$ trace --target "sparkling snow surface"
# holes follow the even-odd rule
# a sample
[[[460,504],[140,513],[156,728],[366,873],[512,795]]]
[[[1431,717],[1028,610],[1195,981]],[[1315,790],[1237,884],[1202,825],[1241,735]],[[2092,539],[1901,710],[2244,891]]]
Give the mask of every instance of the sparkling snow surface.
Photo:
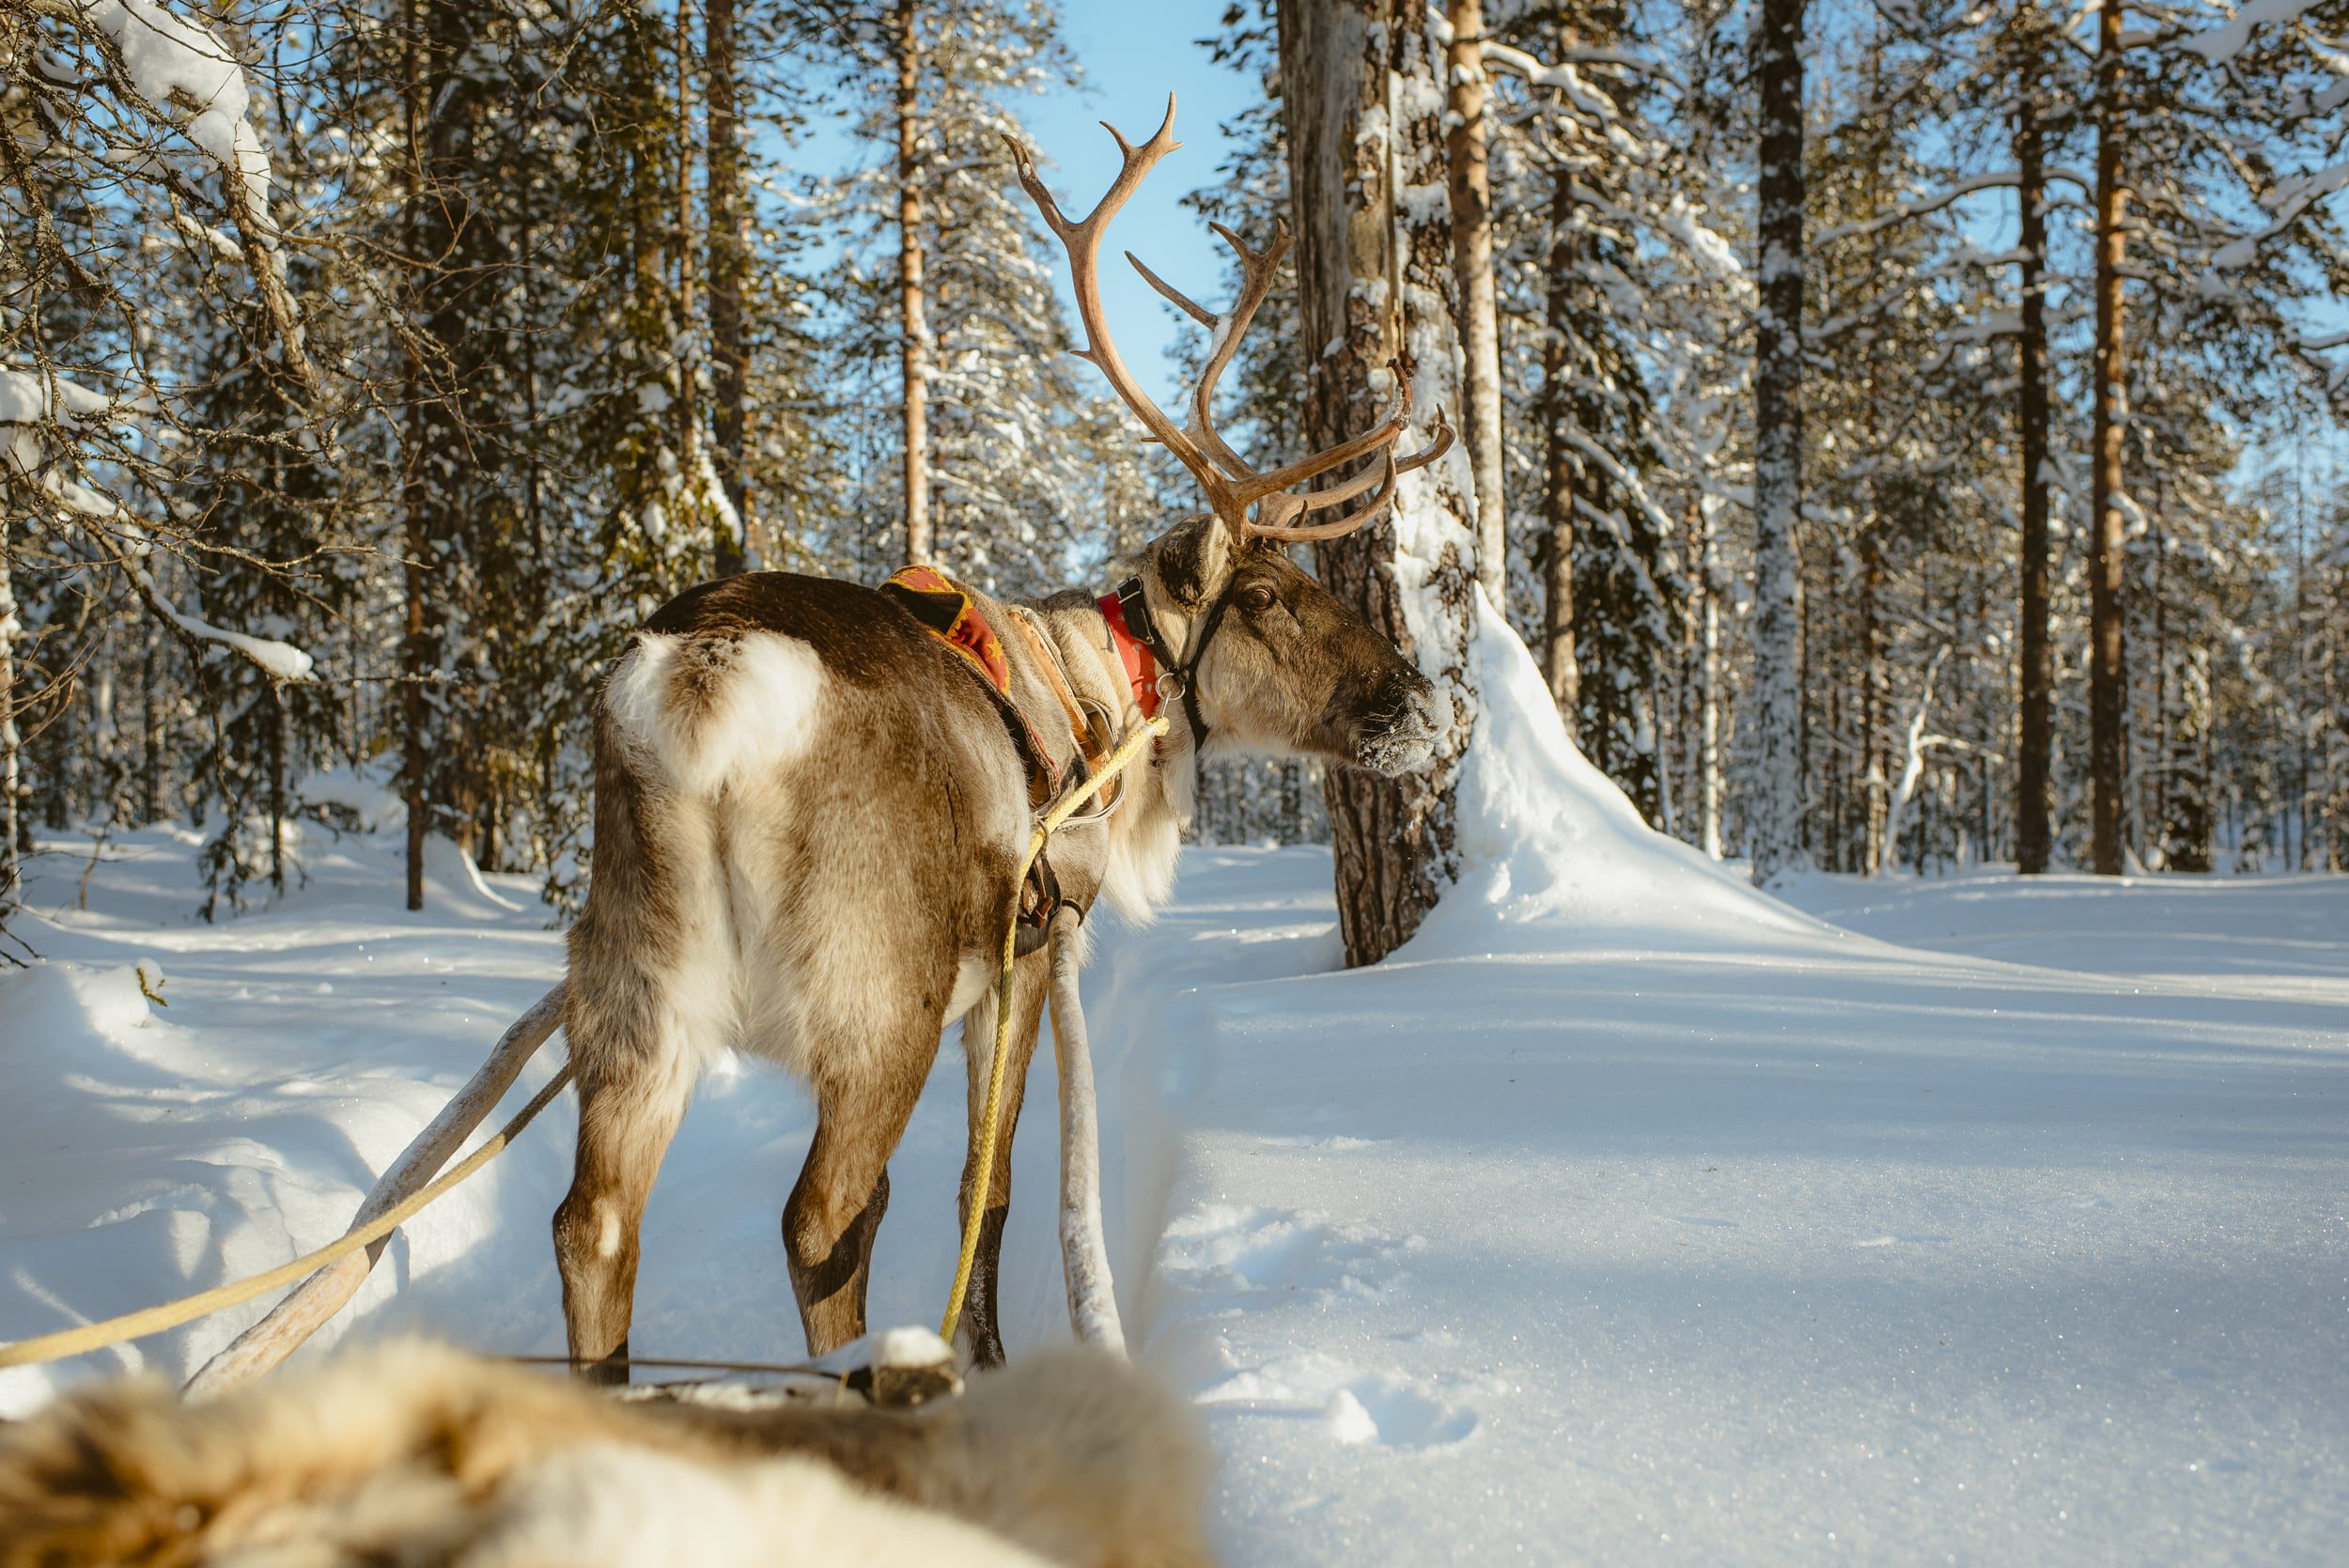
[[[2349,1520],[2349,879],[1808,881],[1780,905],[1643,829],[1557,735],[1522,650],[1487,635],[1480,648],[1488,730],[1462,784],[1467,877],[1416,943],[1376,970],[1339,974],[1323,852],[1194,849],[1171,909],[1146,933],[1105,928],[1086,992],[1100,1079],[1112,1256],[1136,1347],[1205,1406],[1221,1453],[1218,1536],[1231,1563],[1548,1562],[2340,1562]],[[397,837],[312,838],[312,883],[272,910],[209,927],[194,922],[194,835],[155,831],[117,840],[73,909],[83,866],[66,844],[37,864],[29,938],[55,962],[0,981],[0,1336],[38,1332],[254,1271],[335,1234],[365,1186],[559,969],[558,938],[480,895],[453,852],[437,863],[427,914],[398,912]],[[635,1346],[645,1355],[792,1359],[801,1351],[775,1223],[810,1130],[803,1098],[770,1073],[740,1069],[708,1080],[651,1203]],[[562,1110],[397,1240],[361,1300],[367,1327],[423,1325],[490,1350],[560,1348],[547,1219],[568,1173]],[[935,1322],[951,1267],[963,1073],[951,1044],[897,1159],[873,1297],[877,1324]],[[1006,1330],[1016,1348],[1066,1331],[1053,1223],[1050,1049],[1032,1077],[1005,1263]],[[22,1413],[60,1382],[142,1360],[184,1374],[256,1313],[250,1309],[65,1369],[0,1373],[0,1413]]]

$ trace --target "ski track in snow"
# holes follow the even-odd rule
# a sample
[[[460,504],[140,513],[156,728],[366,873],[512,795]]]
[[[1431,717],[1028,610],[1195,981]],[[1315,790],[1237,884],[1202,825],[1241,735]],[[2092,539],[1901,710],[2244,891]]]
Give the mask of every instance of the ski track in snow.
[[[1087,990],[1104,1118],[1105,1202],[1123,1312],[1138,1350],[1201,1405],[1223,1459],[1216,1532],[1229,1562],[1792,1562],[2338,1561],[2349,1495],[2349,878],[1800,880],[1781,905],[1642,829],[1535,710],[1530,661],[1486,638],[1480,675],[1491,729],[1461,788],[1470,872],[1413,945],[1376,970],[1338,974],[1326,852],[1194,848],[1172,908],[1146,932],[1105,928]],[[264,1267],[336,1234],[367,1184],[560,969],[559,937],[483,897],[452,850],[436,862],[425,914],[399,913],[394,838],[311,836],[308,885],[271,909],[210,927],[194,921],[195,834],[153,830],[117,840],[79,911],[71,846],[36,862],[30,937],[55,962],[0,986],[0,1336],[110,1314]],[[725,1065],[704,1083],[647,1215],[635,1343],[641,1353],[788,1361],[801,1353],[776,1221],[810,1132],[805,1099],[777,1075]],[[400,1235],[359,1299],[361,1331],[421,1327],[498,1352],[561,1348],[547,1219],[568,1176],[568,1117],[562,1110]],[[963,1067],[951,1037],[896,1160],[872,1297],[876,1324],[934,1322],[952,1269]],[[1015,1351],[1066,1333],[1054,1234],[1050,1051],[1030,1082],[1004,1262],[1005,1330]],[[0,1413],[21,1413],[73,1379],[142,1363],[182,1376],[259,1313],[258,1305],[60,1369],[0,1372]],[[139,960],[161,968],[168,1009],[139,996]],[[525,878],[487,878],[508,900],[529,901]]]

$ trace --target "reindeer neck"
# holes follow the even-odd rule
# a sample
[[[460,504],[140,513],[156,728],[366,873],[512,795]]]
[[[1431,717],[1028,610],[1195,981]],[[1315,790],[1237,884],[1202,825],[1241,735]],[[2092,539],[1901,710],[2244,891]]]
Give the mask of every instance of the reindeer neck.
[[[1192,813],[1194,787],[1192,746],[1179,703],[1169,703],[1160,711],[1173,722],[1172,731],[1126,776],[1131,782],[1109,821],[1113,856],[1121,851],[1143,862],[1168,862],[1162,873],[1154,865],[1136,865],[1139,880],[1148,885],[1150,904],[1162,895],[1164,877],[1171,874],[1173,856]],[[1080,696],[1115,715],[1121,736],[1144,719],[1103,614],[1089,595],[1064,594],[1032,605],[1062,656],[1066,673]],[[1116,900],[1129,913],[1135,901]]]

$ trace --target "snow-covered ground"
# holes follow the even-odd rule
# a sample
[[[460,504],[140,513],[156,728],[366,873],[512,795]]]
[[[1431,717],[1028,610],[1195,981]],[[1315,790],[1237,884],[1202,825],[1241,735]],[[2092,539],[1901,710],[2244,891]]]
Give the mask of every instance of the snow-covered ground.
[[[1156,928],[1106,932],[1086,992],[1101,1077],[1112,1252],[1136,1347],[1206,1407],[1223,1457],[1217,1534],[1232,1563],[1528,1561],[2341,1562],[2349,1534],[2349,879],[1803,883],[1781,905],[1644,830],[1548,724],[1523,653],[1487,638],[1482,673],[1491,717],[1462,789],[1467,877],[1413,945],[1377,970],[1340,974],[1323,852],[1197,849]],[[334,1234],[368,1182],[560,965],[526,884],[441,862],[425,915],[399,912],[395,839],[311,837],[309,885],[263,913],[198,924],[192,837],[149,831],[117,842],[78,908],[71,846],[39,863],[32,938],[53,961],[0,982],[0,1337],[105,1315],[261,1267]],[[775,1221],[810,1130],[805,1101],[779,1078],[747,1069],[707,1083],[652,1200],[635,1341],[640,1353],[792,1359],[801,1349]],[[366,1325],[424,1325],[495,1351],[560,1348],[547,1218],[567,1176],[567,1120],[558,1113],[398,1240],[359,1303]],[[951,1045],[896,1161],[873,1301],[877,1322],[933,1322],[950,1275],[963,1074]],[[1065,1332],[1051,1212],[1050,1054],[1041,1051],[1022,1134],[1003,1280],[1014,1346]],[[184,1374],[256,1314],[250,1309],[65,1369],[0,1373],[0,1412],[22,1412],[63,1381],[144,1361]],[[139,961],[163,973],[163,1010],[141,997]]]

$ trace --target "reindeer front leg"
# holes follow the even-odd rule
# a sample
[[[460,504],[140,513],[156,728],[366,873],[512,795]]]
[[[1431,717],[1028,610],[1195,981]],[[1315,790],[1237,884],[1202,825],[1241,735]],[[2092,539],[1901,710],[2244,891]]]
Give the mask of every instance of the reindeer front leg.
[[[1012,1019],[1000,1123],[988,1196],[961,1326],[973,1364],[982,1367],[1001,1366],[1004,1360],[998,1316],[998,1276],[1003,1236],[1010,1195],[1013,1141],[1022,1104],[1028,1067],[1037,1046],[1050,979],[1049,948],[1017,961],[1013,973]],[[969,1141],[958,1203],[958,1218],[966,1224],[978,1172],[975,1161],[985,1107],[996,1026],[992,994],[964,1017],[963,1035],[969,1076]]]

